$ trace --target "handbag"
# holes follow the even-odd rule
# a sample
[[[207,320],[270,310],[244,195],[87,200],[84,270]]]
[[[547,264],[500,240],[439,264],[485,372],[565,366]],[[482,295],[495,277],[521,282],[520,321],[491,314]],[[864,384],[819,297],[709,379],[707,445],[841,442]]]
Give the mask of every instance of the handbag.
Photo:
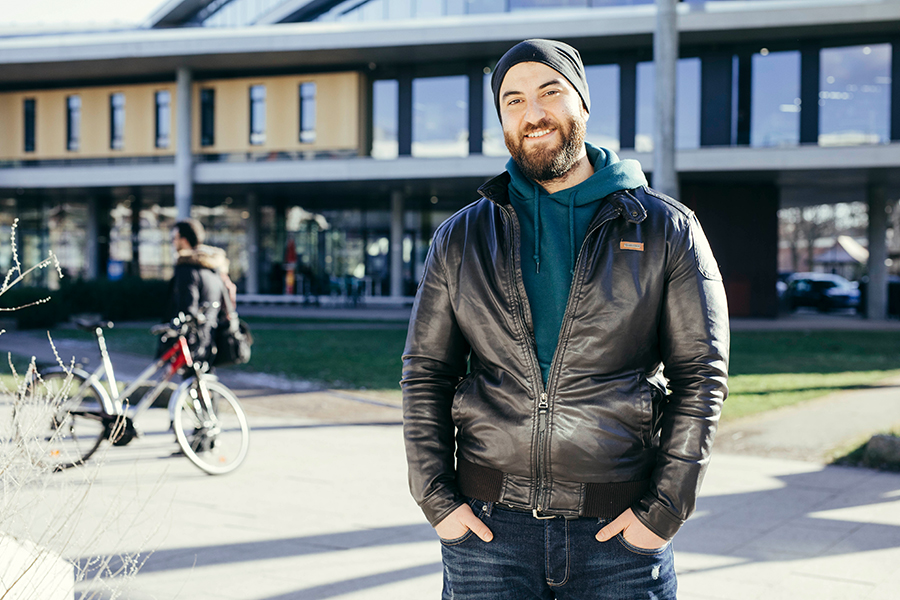
[[[223,366],[247,363],[250,359],[253,340],[249,327],[245,321],[241,320],[231,305],[228,289],[224,291],[224,302],[227,314],[227,320],[219,323],[215,331],[215,355],[212,362],[213,366]]]

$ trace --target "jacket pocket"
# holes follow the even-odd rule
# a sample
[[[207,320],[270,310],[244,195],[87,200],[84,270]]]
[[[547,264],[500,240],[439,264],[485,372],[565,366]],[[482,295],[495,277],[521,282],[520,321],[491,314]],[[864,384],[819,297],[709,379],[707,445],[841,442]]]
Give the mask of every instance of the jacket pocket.
[[[652,441],[655,422],[654,417],[654,389],[642,372],[637,375],[639,381],[641,420],[641,439],[644,447],[648,448],[652,445]]]

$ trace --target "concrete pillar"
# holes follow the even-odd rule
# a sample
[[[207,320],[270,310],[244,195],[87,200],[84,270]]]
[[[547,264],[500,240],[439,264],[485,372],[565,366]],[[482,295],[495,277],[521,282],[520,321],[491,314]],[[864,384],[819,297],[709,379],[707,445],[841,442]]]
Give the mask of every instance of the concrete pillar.
[[[88,200],[87,207],[86,245],[85,252],[85,279],[92,280],[98,277],[98,273],[97,262],[98,264],[99,244],[98,238],[99,232],[99,225],[97,215],[97,198],[91,195]]]
[[[887,316],[887,267],[885,263],[887,257],[886,234],[887,230],[886,193],[884,188],[879,186],[869,186],[868,191],[868,244],[869,256],[867,265],[869,278],[866,297],[867,305],[867,318],[875,320],[885,320]]]
[[[142,203],[142,197],[140,189],[134,189],[130,201],[130,207],[132,212],[131,221],[131,259],[129,263],[129,275],[140,278],[140,231]]]
[[[245,284],[245,293],[250,294],[259,294],[259,227],[260,227],[257,195],[251,192],[247,196],[247,209],[249,216],[247,223],[247,231],[246,246],[248,250],[248,263]]]
[[[175,203],[178,221],[190,218],[193,192],[193,162],[191,141],[192,137],[192,75],[189,69],[183,67],[178,69],[177,74],[176,105],[176,125],[177,133],[175,159]]]
[[[656,0],[657,14],[653,46],[655,70],[655,108],[654,157],[652,178],[654,188],[673,197],[679,197],[677,172],[675,166],[675,121],[678,42],[676,0]]]
[[[396,190],[391,193],[391,217],[390,240],[390,295],[395,298],[403,296],[403,257],[402,253],[404,222],[403,192]]]

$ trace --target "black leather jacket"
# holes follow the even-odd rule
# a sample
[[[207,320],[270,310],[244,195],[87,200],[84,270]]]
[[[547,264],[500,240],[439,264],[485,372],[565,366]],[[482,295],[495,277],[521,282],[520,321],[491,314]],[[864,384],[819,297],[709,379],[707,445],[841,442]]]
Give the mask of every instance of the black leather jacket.
[[[553,515],[614,517],[629,505],[641,521],[660,537],[670,539],[693,511],[726,391],[729,331],[725,294],[717,265],[695,215],[683,205],[646,187],[615,192],[602,202],[589,227],[576,264],[566,312],[546,388],[543,383],[536,356],[532,320],[520,270],[519,223],[507,194],[509,176],[505,172],[478,189],[485,198],[456,213],[436,230],[413,310],[403,360],[403,411],[410,489],[431,524],[436,525],[469,496]]]

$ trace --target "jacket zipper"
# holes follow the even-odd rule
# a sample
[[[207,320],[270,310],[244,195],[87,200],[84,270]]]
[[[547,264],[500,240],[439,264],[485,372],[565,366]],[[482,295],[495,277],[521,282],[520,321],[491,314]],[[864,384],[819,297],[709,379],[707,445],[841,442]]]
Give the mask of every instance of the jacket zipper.
[[[509,245],[510,259],[514,267],[511,274],[517,303],[517,315],[523,330],[528,334],[528,356],[531,366],[532,378],[535,383],[535,396],[538,400],[538,438],[532,452],[532,462],[535,466],[535,479],[538,483],[538,488],[535,492],[534,499],[538,511],[542,510],[541,498],[546,472],[544,461],[545,454],[543,450],[547,433],[548,411],[549,407],[548,396],[544,386],[536,352],[536,345],[533,329],[529,328],[524,309],[524,300],[520,292],[521,278],[519,227],[517,217],[513,208],[498,205],[505,216],[511,229],[512,239]]]
[[[514,209],[497,204],[513,228],[514,242],[509,244],[512,263],[515,267],[512,274],[518,307],[518,315],[523,329],[529,333],[529,357],[537,389],[538,407],[538,442],[534,451],[533,460],[537,467],[538,488],[535,495],[536,505],[535,517],[542,512],[548,500],[550,485],[547,466],[549,459],[549,391],[553,388],[560,355],[558,351],[560,342],[567,335],[573,321],[570,310],[576,283],[574,275],[557,344],[557,350],[552,361],[546,388],[544,386],[537,357],[533,330],[528,327],[524,312],[524,303],[519,290],[521,275],[518,222]],[[574,272],[578,274],[587,240],[603,225],[621,215],[621,211],[617,208],[608,216],[591,227],[585,236],[577,257]]]
[[[571,310],[573,299],[580,290],[577,279],[584,255],[584,250],[591,236],[605,224],[621,215],[621,211],[616,209],[589,229],[584,238],[573,268],[573,277],[556,348],[548,376],[547,391],[555,390],[555,382],[558,377],[559,365],[561,358],[560,348],[563,340],[567,337],[574,321]],[[546,464],[549,464],[549,436],[548,425],[549,397],[548,393],[542,393],[542,401],[539,405],[539,438],[546,447],[540,448],[541,456],[539,462],[540,488],[538,494],[538,512],[549,503],[550,482],[548,481]]]

